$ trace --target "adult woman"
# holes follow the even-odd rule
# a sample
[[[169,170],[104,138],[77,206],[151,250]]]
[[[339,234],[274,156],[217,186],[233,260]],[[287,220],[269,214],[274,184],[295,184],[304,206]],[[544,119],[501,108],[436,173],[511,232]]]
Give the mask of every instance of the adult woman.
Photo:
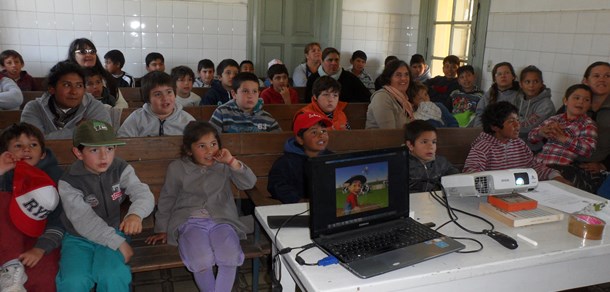
[[[408,97],[413,95],[414,83],[407,63],[401,60],[395,60],[386,65],[380,77],[382,88],[374,93],[371,98],[371,102],[368,108],[367,113],[366,128],[401,128],[413,118],[413,110]]]
[[[330,76],[339,82],[342,86],[339,99],[346,102],[369,102],[370,100],[371,93],[357,77],[351,73],[341,68],[339,64],[340,58],[340,53],[335,48],[329,47],[322,52],[322,63],[318,69],[318,72],[310,75],[307,81],[307,85],[305,99],[305,103],[310,103],[312,96],[312,90],[313,84],[320,76]]]
[[[322,60],[322,54],[320,44],[316,42],[311,43],[307,44],[304,50],[305,56],[305,62],[299,65],[295,68],[292,76],[293,80],[293,86],[298,87],[306,87],[308,77],[312,74],[317,72]]]

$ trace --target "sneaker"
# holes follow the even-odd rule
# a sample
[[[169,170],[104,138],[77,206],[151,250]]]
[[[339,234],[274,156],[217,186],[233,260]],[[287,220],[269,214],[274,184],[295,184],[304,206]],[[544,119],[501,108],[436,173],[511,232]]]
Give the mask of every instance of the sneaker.
[[[0,292],[26,292],[28,291],[24,288],[24,284],[27,280],[27,276],[23,265],[18,259],[14,259],[7,262],[1,267],[0,274]]]

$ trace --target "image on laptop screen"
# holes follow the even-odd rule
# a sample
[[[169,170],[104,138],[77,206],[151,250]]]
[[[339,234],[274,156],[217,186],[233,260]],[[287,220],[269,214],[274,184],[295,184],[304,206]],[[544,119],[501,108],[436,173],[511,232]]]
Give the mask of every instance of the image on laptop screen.
[[[385,160],[384,162],[371,163],[339,168],[335,169],[336,203],[336,216],[338,217],[384,208],[388,206],[388,164]]]

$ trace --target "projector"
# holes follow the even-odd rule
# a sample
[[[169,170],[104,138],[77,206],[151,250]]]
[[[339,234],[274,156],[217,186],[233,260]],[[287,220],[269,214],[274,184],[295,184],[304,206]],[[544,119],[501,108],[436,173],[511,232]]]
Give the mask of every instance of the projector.
[[[529,168],[527,169],[514,169],[491,171],[487,171],[475,173],[450,175],[441,177],[441,183],[445,190],[447,196],[481,196],[507,194],[515,192],[525,192],[533,190],[538,186],[538,176],[534,169]]]

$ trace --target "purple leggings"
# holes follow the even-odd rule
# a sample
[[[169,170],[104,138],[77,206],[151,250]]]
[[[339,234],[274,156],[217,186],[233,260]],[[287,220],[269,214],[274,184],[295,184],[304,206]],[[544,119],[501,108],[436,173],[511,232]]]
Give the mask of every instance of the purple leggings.
[[[181,258],[187,268],[194,273],[195,280],[201,291],[230,291],[233,285],[235,279],[237,266],[241,266],[244,260],[244,255],[239,242],[239,238],[236,232],[230,224],[217,224],[213,219],[205,218],[190,218],[182,225],[179,228],[178,246]],[[218,265],[218,271],[215,279],[212,269],[214,265]]]

